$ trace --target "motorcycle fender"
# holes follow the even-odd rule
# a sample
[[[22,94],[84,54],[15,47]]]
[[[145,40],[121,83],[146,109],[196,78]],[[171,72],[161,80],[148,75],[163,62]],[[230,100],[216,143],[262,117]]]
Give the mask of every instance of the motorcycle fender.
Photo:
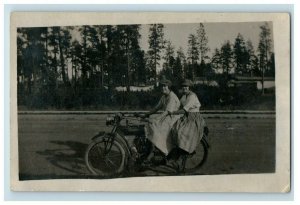
[[[96,136],[92,137],[91,141],[92,140],[93,141],[100,137],[104,136],[106,133],[104,132],[99,132]]]
[[[205,144],[207,148],[210,148],[210,145],[209,145],[207,137],[209,136],[205,135],[204,135],[202,139],[203,143]]]
[[[122,142],[125,146],[128,154],[129,154],[130,156],[131,152],[128,146],[128,142],[126,140],[124,136],[118,133],[115,133],[117,136]],[[108,135],[112,136],[114,134],[103,132],[102,131],[100,132],[95,136],[92,138],[92,141],[98,140],[97,139],[102,137],[106,135]],[[128,157],[130,157],[129,155]]]

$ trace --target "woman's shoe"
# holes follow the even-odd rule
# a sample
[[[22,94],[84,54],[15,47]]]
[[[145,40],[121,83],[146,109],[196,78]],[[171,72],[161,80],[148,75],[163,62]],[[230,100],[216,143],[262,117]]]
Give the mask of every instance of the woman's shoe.
[[[177,161],[176,165],[177,164],[176,170],[178,174],[184,173],[185,171],[185,167],[187,156],[188,155],[185,154],[181,155]]]
[[[149,166],[153,165],[151,161],[152,160],[145,159],[147,160],[144,160],[141,164],[142,167],[151,167]]]

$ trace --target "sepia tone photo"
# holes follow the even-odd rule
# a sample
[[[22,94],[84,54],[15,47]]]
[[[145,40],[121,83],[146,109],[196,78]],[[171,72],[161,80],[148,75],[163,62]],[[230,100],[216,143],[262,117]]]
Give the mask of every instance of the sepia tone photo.
[[[16,25],[11,41],[15,41],[14,58],[13,63],[15,100],[16,110],[11,112],[15,115],[16,137],[12,139],[14,153],[11,161],[16,182],[23,185],[14,185],[16,190],[36,190],[62,190],[54,182],[84,181],[76,190],[98,190],[90,187],[99,184],[113,183],[112,188],[107,187],[101,190],[131,191],[117,185],[115,181],[138,184],[154,180],[162,180],[161,184],[177,183],[178,188],[161,186],[160,191],[185,191],[183,184],[191,183],[191,188],[186,191],[205,191],[201,188],[193,188],[193,180],[215,178],[212,182],[222,177],[220,190],[216,188],[207,191],[226,191],[226,178],[252,176],[248,179],[267,176],[273,177],[280,173],[284,162],[283,186],[273,188],[281,192],[289,191],[289,135],[285,136],[279,131],[279,126],[285,127],[284,132],[289,134],[289,103],[280,101],[284,93],[280,93],[282,89],[289,90],[289,81],[282,82],[283,75],[277,75],[281,62],[289,66],[289,53],[285,56],[276,49],[276,45],[283,43],[276,40],[276,23],[289,23],[286,17],[282,22],[272,16],[265,18],[243,17],[247,20],[237,21],[238,15],[230,16],[232,20],[222,21],[222,15],[215,14],[215,18],[211,21],[197,18],[197,14],[188,22],[175,20],[181,15],[166,15],[170,20],[148,20],[156,14],[131,14],[122,20],[110,23],[109,17],[115,14],[108,14],[98,23],[91,21],[61,24],[57,23],[64,15],[56,15],[56,20],[30,25],[17,24],[23,14],[26,18],[26,12],[14,18]],[[258,183],[256,189],[234,187],[236,191],[251,190],[272,191],[273,180],[265,188]],[[32,188],[31,182],[36,185],[50,182],[51,188]],[[136,18],[130,22],[130,15],[141,15],[140,24]],[[289,73],[290,67],[281,68],[279,72]],[[284,42],[289,42],[289,30],[285,30],[286,38]],[[283,145],[278,139],[278,135],[285,141]],[[278,153],[278,149],[284,149],[284,155]],[[131,190],[140,191],[137,184]],[[74,190],[66,185],[65,190]],[[151,187],[144,190],[151,191]]]

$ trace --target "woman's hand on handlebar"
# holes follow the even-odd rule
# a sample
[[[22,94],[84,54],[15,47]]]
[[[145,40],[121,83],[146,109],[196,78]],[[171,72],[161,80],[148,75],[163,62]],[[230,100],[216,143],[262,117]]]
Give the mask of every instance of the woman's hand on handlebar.
[[[141,114],[141,117],[142,119],[149,118],[150,115],[147,113],[145,114]]]
[[[149,116],[149,114],[148,113],[144,114],[142,113],[137,113],[133,115],[137,116],[135,117],[139,117],[143,119],[150,117]]]

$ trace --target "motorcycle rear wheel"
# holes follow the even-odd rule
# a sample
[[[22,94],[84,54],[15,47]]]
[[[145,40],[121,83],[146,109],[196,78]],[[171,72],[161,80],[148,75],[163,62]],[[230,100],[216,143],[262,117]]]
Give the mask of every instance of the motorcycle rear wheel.
[[[194,173],[199,170],[200,167],[204,164],[207,159],[208,153],[208,147],[206,142],[204,140],[203,138],[196,148],[195,152],[186,156],[184,170],[185,173]]]

